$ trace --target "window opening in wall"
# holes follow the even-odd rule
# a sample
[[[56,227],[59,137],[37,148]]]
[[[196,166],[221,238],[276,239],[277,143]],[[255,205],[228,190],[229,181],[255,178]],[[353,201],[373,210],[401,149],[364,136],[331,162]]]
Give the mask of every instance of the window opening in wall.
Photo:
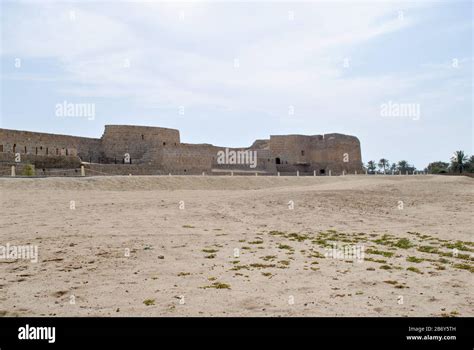
[[[3,145],[0,145],[0,152],[3,152]]]
[[[305,151],[303,150],[301,150],[301,155],[304,156],[305,155]]]
[[[166,142],[163,142],[163,146],[167,145],[166,144]]]
[[[27,147],[25,145],[24,150],[25,155],[27,152]]]
[[[281,161],[279,157],[275,158],[275,160],[276,164],[281,164]]]
[[[38,147],[35,147],[35,153],[37,156],[38,152]]]
[[[13,153],[15,153],[16,149],[16,144],[13,144]]]
[[[47,146],[46,151],[46,155],[50,154],[49,153],[49,149]],[[26,153],[26,152],[25,151],[25,153]]]
[[[320,169],[319,172],[322,176],[323,175],[325,174],[325,169]]]
[[[56,148],[56,155],[59,155],[59,150],[60,149]]]
[[[142,133],[141,138],[143,141],[144,139],[144,135]]]

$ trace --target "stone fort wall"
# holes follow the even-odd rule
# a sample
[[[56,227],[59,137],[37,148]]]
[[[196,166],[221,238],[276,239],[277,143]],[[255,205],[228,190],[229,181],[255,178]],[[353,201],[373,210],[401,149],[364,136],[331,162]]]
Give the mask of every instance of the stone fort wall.
[[[327,174],[330,169],[334,175],[344,172],[362,171],[362,165],[360,143],[356,137],[340,134],[312,135],[272,135],[269,139],[257,140],[248,148],[230,148],[220,147],[209,144],[193,144],[181,143],[178,130],[165,128],[127,125],[106,125],[101,139],[12,130],[0,129],[0,156],[0,161],[12,161],[14,154],[21,154],[23,162],[33,163],[38,168],[71,168],[82,162],[91,163],[90,169],[110,171],[114,174],[126,174],[131,170],[138,174],[199,174],[203,172],[210,173],[214,170],[223,172],[240,171],[271,173],[300,172],[307,173],[315,171],[319,174]],[[252,167],[248,164],[218,164],[218,151],[246,151],[257,152],[257,167]],[[124,164],[126,153],[129,157],[131,164]],[[128,166],[126,170],[120,166]]]

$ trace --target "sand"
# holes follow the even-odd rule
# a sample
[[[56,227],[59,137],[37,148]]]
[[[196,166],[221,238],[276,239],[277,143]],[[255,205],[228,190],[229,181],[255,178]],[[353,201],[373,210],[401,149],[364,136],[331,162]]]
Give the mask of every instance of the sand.
[[[0,315],[9,316],[449,316],[474,316],[474,258],[473,207],[474,178],[448,176],[359,176],[338,177],[297,177],[152,176],[76,178],[0,179],[0,244],[38,246],[38,263],[22,259],[0,259]],[[333,244],[342,247],[364,247],[364,258],[358,261],[346,256],[337,259],[326,255]]]

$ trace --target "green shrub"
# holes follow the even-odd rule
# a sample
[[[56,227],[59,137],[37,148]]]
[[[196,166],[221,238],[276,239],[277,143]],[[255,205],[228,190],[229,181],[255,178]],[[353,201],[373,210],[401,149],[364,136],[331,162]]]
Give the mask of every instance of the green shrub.
[[[23,169],[22,175],[27,176],[34,176],[35,174],[35,168],[30,164],[26,164]]]

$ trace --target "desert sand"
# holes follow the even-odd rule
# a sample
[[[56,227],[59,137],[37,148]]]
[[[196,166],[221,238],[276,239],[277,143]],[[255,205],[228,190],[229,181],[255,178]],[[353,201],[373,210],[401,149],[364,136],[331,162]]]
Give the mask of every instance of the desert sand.
[[[420,175],[416,176],[358,176],[330,177],[180,176],[131,176],[71,178],[0,178],[0,245],[37,245],[38,263],[22,259],[0,259],[0,315],[11,316],[474,316],[474,233],[473,229],[474,179],[465,177]],[[342,246],[364,246],[364,259],[332,258],[326,254],[333,245]]]

